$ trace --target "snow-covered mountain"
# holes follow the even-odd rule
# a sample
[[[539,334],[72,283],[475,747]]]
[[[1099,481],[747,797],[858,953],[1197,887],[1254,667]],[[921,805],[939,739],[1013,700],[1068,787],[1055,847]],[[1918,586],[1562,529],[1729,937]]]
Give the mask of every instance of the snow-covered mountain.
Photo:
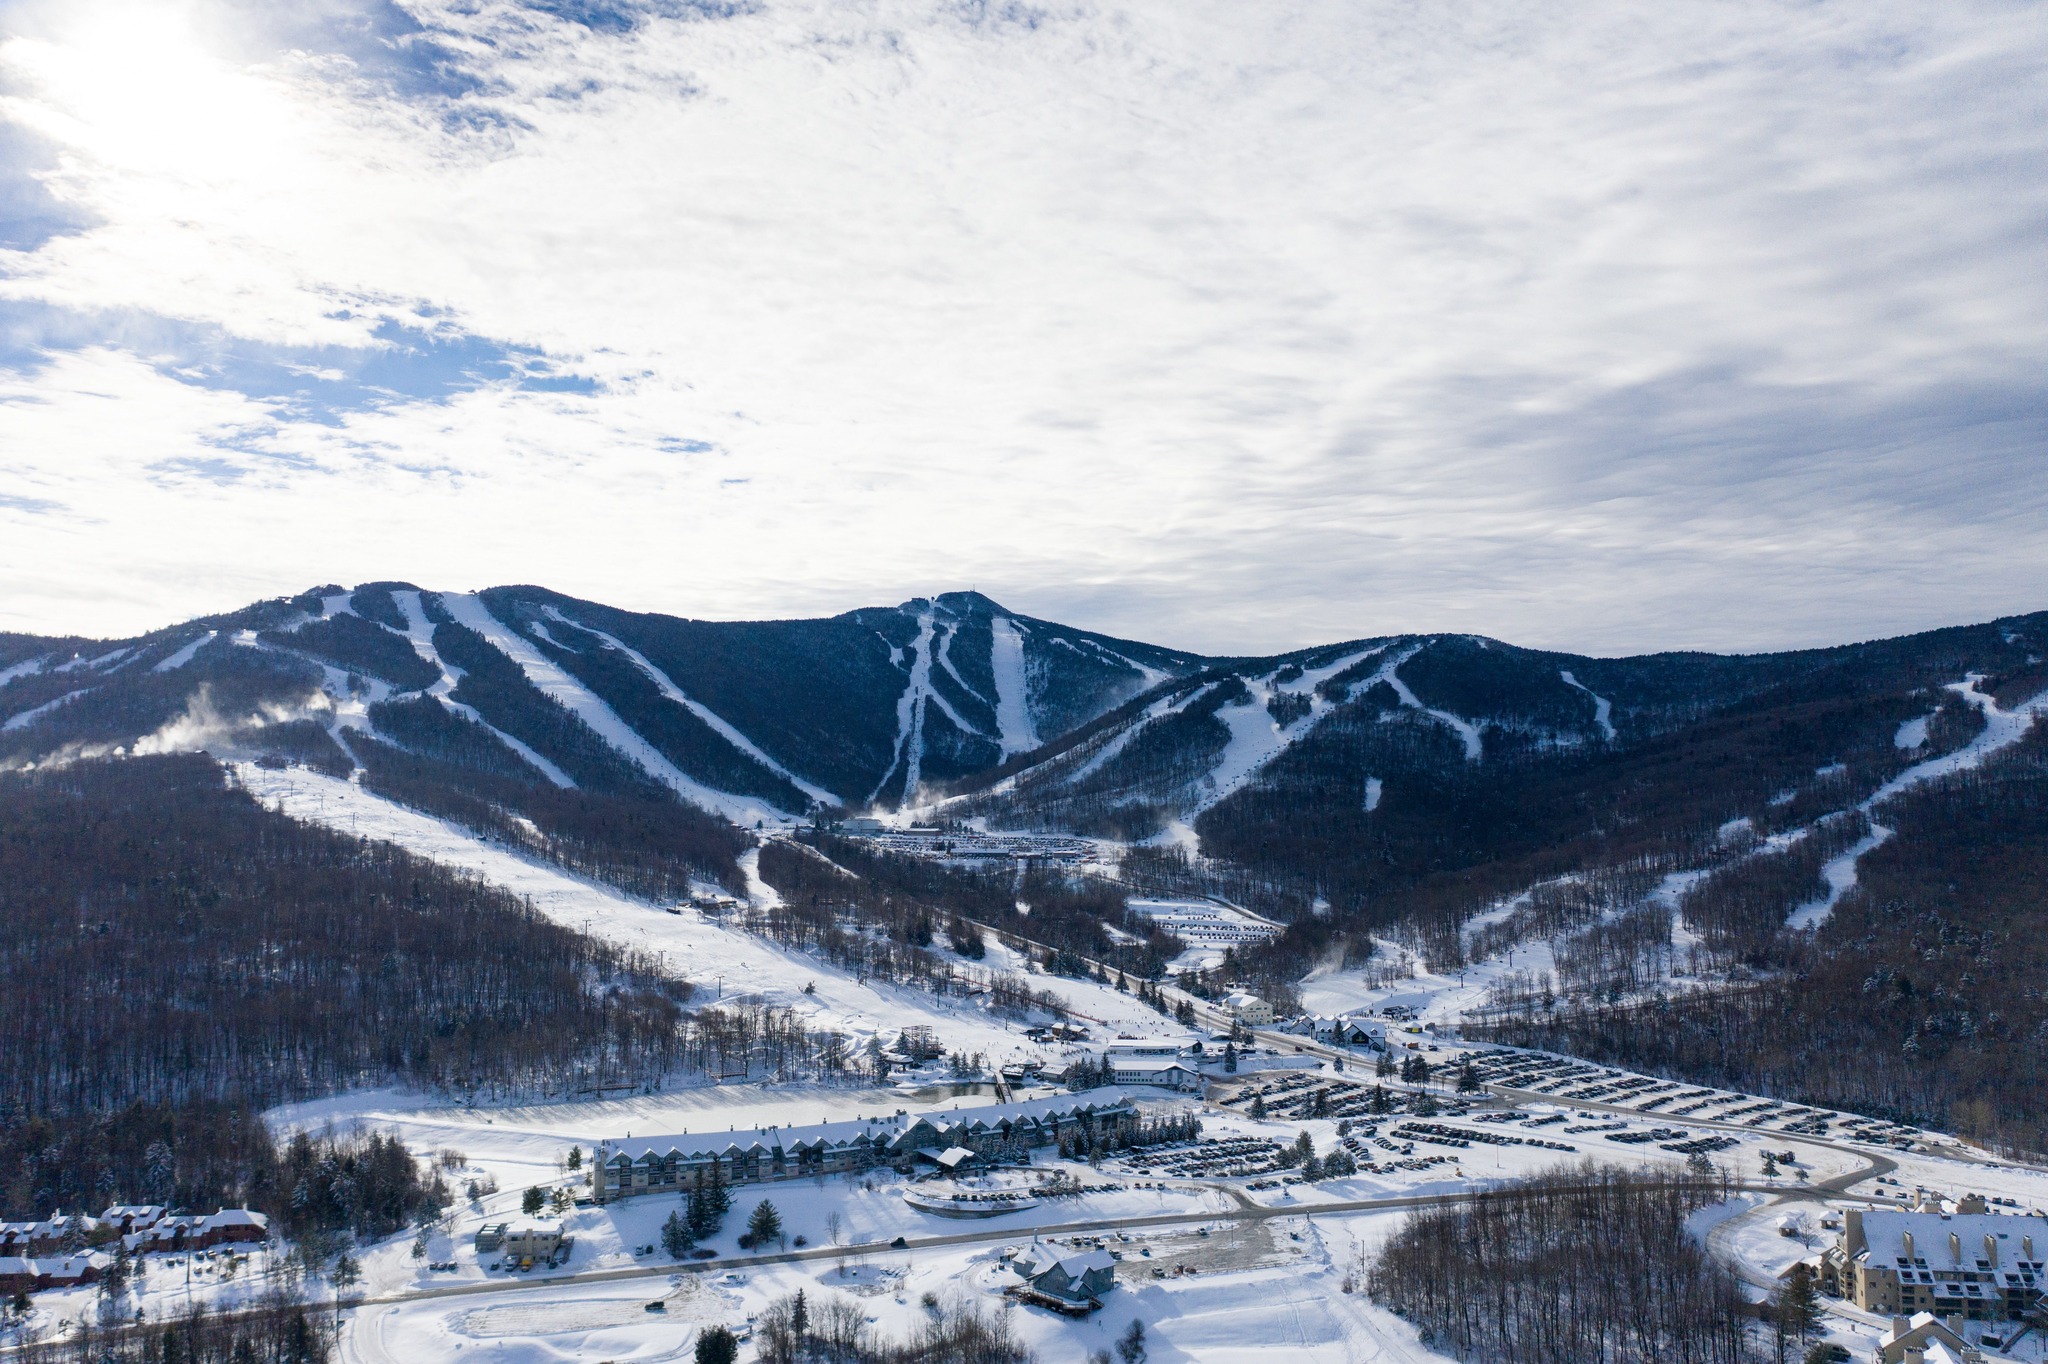
[[[1205,659],[1021,616],[976,593],[952,593],[815,621],[711,622],[624,611],[528,586],[442,594],[403,583],[325,588],[131,640],[97,643],[16,636],[0,640],[0,761],[18,764],[64,755],[214,745],[349,767],[365,761],[364,745],[386,745],[446,766],[528,783],[612,791],[659,789],[739,824],[774,820],[821,808],[890,807],[1028,752],[1144,691],[1207,665]]]

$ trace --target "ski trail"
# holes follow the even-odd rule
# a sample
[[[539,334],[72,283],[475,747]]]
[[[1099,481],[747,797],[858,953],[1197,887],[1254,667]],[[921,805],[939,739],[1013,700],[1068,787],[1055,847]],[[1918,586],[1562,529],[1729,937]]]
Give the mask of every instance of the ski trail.
[[[583,624],[549,606],[543,609],[552,619],[593,636],[621,653],[655,684],[666,698],[688,710],[736,748],[769,770],[793,784],[813,799],[829,807],[844,804],[839,796],[802,778],[764,752],[744,734],[706,706],[685,694],[666,673],[641,654],[611,634]]]
[[[1198,687],[1176,702],[1167,697],[1155,702],[1093,754],[1080,766],[1062,780],[1062,784],[1070,786],[1077,785],[1113,760],[1140,732],[1156,720],[1182,711],[1221,683],[1210,682]]]
[[[1323,682],[1389,648],[1384,644],[1340,658],[1320,668],[1305,670],[1289,683],[1275,682],[1273,674],[1245,681],[1252,694],[1246,702],[1222,707],[1215,714],[1231,731],[1231,739],[1205,778],[1208,792],[1182,813],[1189,822],[1240,788],[1280,754],[1311,732],[1337,706],[1316,691]],[[1304,697],[1310,701],[1309,711],[1286,726],[1279,725],[1266,706],[1275,695]]]
[[[522,741],[490,724],[471,706],[453,700],[450,694],[461,680],[462,672],[444,661],[432,643],[433,625],[425,616],[418,590],[393,590],[390,595],[407,622],[405,634],[418,656],[439,671],[441,677],[425,691],[447,709],[483,727],[542,774],[559,789],[574,789],[575,783],[562,769]]]
[[[205,634],[192,640],[170,655],[153,665],[151,671],[155,673],[164,673],[176,670],[189,664],[198,651],[217,637],[218,630],[209,629]]]
[[[1424,645],[1417,645],[1382,669],[1364,684],[1368,688],[1373,682],[1384,681],[1393,689],[1404,706],[1420,710],[1450,727],[1461,737],[1467,762],[1479,762],[1483,751],[1480,730],[1468,721],[1449,712],[1424,705],[1398,674],[1398,668],[1421,651]]]
[[[1601,730],[1605,739],[1611,742],[1617,737],[1615,729],[1611,722],[1612,703],[1609,699],[1601,697],[1579,682],[1570,670],[1560,670],[1560,678],[1569,686],[1583,692],[1595,702],[1595,723]]]
[[[857,1044],[870,1037],[893,1034],[907,1024],[929,1023],[960,1044],[1003,1058],[1048,1055],[1037,1048],[1023,1048],[1018,1037],[971,1000],[880,981],[860,981],[843,968],[707,919],[690,908],[674,914],[603,884],[582,878],[522,849],[482,838],[455,823],[413,809],[346,781],[303,769],[268,771],[243,762],[234,767],[237,782],[264,805],[296,819],[396,845],[525,897],[549,920],[637,952],[660,953],[671,971],[705,986],[696,1004],[711,1003],[714,977],[722,997],[757,995],[767,1004],[794,1010],[811,1029],[841,1031]]]
[[[52,670],[56,672],[70,672],[79,670],[98,671],[117,662],[132,651],[127,647],[122,647],[93,658],[76,657]]]
[[[49,701],[14,715],[0,725],[0,732],[15,732],[30,726],[57,709],[91,692],[94,688],[88,687],[69,692]]]
[[[955,629],[948,631],[944,637],[939,640],[937,651],[937,659],[940,666],[966,693],[994,710],[995,704],[965,680],[955,667],[950,658],[950,649],[959,632]]]
[[[897,705],[899,727],[894,759],[868,800],[869,805],[874,802],[901,764],[906,773],[902,805],[910,804],[921,778],[921,752],[923,739],[924,699],[931,694],[929,682],[934,626],[932,611],[927,610],[918,617],[919,633],[911,646],[912,662],[910,674]]]
[[[1928,736],[1929,716],[1920,716],[1903,722],[1895,732],[1894,744],[1897,749],[1908,751],[1916,750],[1925,746]]]
[[[612,748],[691,803],[736,823],[783,822],[786,814],[760,800],[721,791],[692,779],[622,720],[606,702],[492,615],[475,594],[445,593],[438,600],[457,622],[476,632],[520,667],[530,684],[574,714]]]
[[[42,672],[46,657],[38,656],[0,670],[0,687],[4,687],[19,678],[37,675]]]
[[[997,695],[995,705],[1003,757],[1035,749],[1041,745],[1030,714],[1023,633],[1009,617],[992,617],[991,668]]]
[[[784,902],[779,892],[761,877],[759,871],[760,845],[748,849],[735,860],[743,876],[748,900],[753,907],[759,909],[769,909],[780,907]]]
[[[1993,697],[1977,689],[1985,675],[1974,672],[1945,687],[1982,712],[1986,727],[1974,740],[1951,753],[1916,764],[1891,778],[1855,808],[1870,817],[1886,801],[1922,784],[1981,766],[1987,759],[2025,738],[2037,717],[2048,710],[2048,689],[2009,710],[2001,708]],[[1822,866],[1822,874],[1829,887],[1825,896],[1795,911],[1787,920],[1787,928],[1814,929],[1825,922],[1841,899],[1857,884],[1857,865],[1862,857],[1888,841],[1896,831],[1877,823],[1873,816],[1870,834]]]
[[[1375,811],[1380,804],[1383,796],[1383,783],[1381,778],[1374,776],[1368,776],[1365,782],[1363,796],[1363,811],[1369,813]]]
[[[1172,678],[1172,673],[1139,662],[1092,640],[1085,640],[1090,647],[1107,658],[1137,671],[1142,677],[1142,690],[1147,690]]]
[[[322,614],[321,619],[328,619],[341,615],[354,615],[353,604],[353,590],[321,598]]]

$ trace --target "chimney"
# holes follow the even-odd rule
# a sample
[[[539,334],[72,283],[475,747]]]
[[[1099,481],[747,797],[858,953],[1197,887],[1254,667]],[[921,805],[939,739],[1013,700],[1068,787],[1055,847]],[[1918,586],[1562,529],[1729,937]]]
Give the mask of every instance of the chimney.
[[[1844,1211],[1843,1220],[1842,1246],[1845,1257],[1852,1259],[1865,1250],[1866,1244],[1863,1227],[1863,1214],[1861,1209],[1852,1209]]]
[[[1913,1260],[1915,1256],[1913,1234],[1909,1231],[1903,1231],[1902,1236],[1904,1257],[1909,1261]]]
[[[2032,1235],[2025,1235],[2023,1238],[2023,1249],[2025,1258],[2031,1261],[2034,1257],[2034,1247]]]
[[[1961,1265],[1960,1240],[1958,1233],[1951,1231],[1948,1236],[1949,1243],[1952,1259],[1957,1265]]]
[[[1990,1233],[1986,1233],[1983,1238],[1985,1249],[1985,1257],[1994,1269],[1999,1268],[1999,1261],[1996,1243],[1996,1237]]]

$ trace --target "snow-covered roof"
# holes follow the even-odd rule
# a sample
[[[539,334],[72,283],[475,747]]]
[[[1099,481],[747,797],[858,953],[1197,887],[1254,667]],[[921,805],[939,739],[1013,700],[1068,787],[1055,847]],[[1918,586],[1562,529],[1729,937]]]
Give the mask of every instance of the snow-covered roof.
[[[1083,1096],[1059,1096],[1016,1103],[938,1110],[793,1126],[636,1137],[604,1142],[603,1163],[699,1154],[758,1151],[762,1155],[798,1149],[866,1143],[893,1147],[923,1124],[944,1133],[960,1127],[989,1129],[1026,1120],[1039,1121],[1080,1111],[1103,1112],[1129,1103],[1128,1097],[1111,1089]]]
[[[1026,1278],[1035,1279],[1057,1266],[1073,1281],[1078,1282],[1088,1271],[1113,1271],[1115,1261],[1107,1250],[1099,1248],[1083,1251],[1069,1251],[1063,1254],[1044,1243],[1034,1242],[1016,1261],[1016,1270]]]
[[[1866,1254],[1872,1264],[1894,1263],[1905,1256],[1904,1235],[1910,1233],[1913,1238],[1913,1258],[1926,1261],[1929,1268],[1937,1270],[1961,1265],[1970,1269],[1985,1256],[1985,1239],[1988,1235],[1997,1244],[2000,1267],[2009,1267],[2018,1260],[2038,1262],[2048,1257],[2048,1217],[1999,1215],[1990,1213],[1950,1214],[1896,1210],[1873,1210],[1864,1212],[1861,1219]],[[1949,1236],[1957,1237],[1956,1253],[1952,1255]],[[2032,1255],[2026,1254],[2026,1238],[2032,1237]]]
[[[202,1225],[207,1228],[252,1227],[259,1229],[268,1229],[268,1215],[247,1209],[221,1209],[204,1219]]]
[[[820,1144],[843,1145],[865,1138],[870,1142],[889,1143],[906,1131],[912,1120],[904,1114],[794,1126],[758,1128],[626,1138],[605,1143],[607,1163],[650,1156],[758,1150],[764,1153]]]

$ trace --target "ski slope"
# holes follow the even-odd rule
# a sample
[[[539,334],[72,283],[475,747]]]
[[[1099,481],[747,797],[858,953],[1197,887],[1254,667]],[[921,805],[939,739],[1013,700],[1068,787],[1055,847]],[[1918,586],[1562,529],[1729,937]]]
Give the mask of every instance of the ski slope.
[[[473,594],[442,593],[440,603],[457,622],[474,631],[518,665],[533,686],[578,717],[609,746],[689,802],[740,825],[783,824],[790,817],[763,800],[717,790],[691,778],[627,724],[606,702],[491,614],[480,598]]]
[[[1398,668],[1425,647],[1418,645],[1391,662],[1360,687],[1367,690],[1374,682],[1384,681],[1394,690],[1402,705],[1419,710],[1451,728],[1459,735],[1464,747],[1466,762],[1479,762],[1483,756],[1483,746],[1479,729],[1470,722],[1450,712],[1424,705],[1398,674]]]
[[[1003,615],[991,619],[991,665],[996,693],[995,703],[1003,757],[1033,750],[1041,745],[1030,713],[1023,633],[1013,620]]]
[[[1560,678],[1569,686],[1580,691],[1592,699],[1595,704],[1595,723],[1601,730],[1604,738],[1611,742],[1618,736],[1611,722],[1612,701],[1598,695],[1578,681],[1570,670],[1560,670]]]
[[[419,657],[439,671],[440,677],[425,692],[449,710],[483,727],[560,789],[572,789],[576,784],[561,768],[522,741],[490,724],[472,707],[452,699],[451,693],[461,680],[462,672],[444,661],[433,644],[433,626],[426,616],[417,590],[395,590],[390,594],[407,623],[406,636]]]
[[[154,665],[150,671],[157,673],[164,673],[174,671],[189,664],[198,651],[218,636],[218,630],[209,629]]]
[[[1951,753],[1921,762],[1897,774],[1854,808],[1873,818],[1870,834],[1822,866],[1822,875],[1829,888],[1823,897],[1796,910],[1787,920],[1787,928],[1814,929],[1825,923],[1844,896],[1857,885],[1857,867],[1862,857],[1888,841],[1896,831],[1875,821],[1875,811],[1887,801],[1925,783],[1975,768],[2025,737],[2041,714],[2048,711],[2048,689],[2008,710],[1999,706],[1995,698],[1978,689],[1984,674],[1970,673],[1961,681],[1947,684],[1946,688],[1980,711],[1986,726],[1973,740]]]
[[[1388,646],[1381,645],[1339,658],[1323,667],[1303,670],[1299,676],[1285,683],[1276,680],[1279,669],[1260,678],[1244,679],[1251,696],[1247,701],[1218,708],[1215,716],[1229,728],[1230,740],[1206,777],[1207,791],[1185,810],[1183,817],[1191,820],[1239,789],[1278,756],[1308,734],[1335,709],[1335,704],[1317,692],[1322,683],[1354,666],[1385,651]],[[1309,711],[1288,725],[1279,724],[1267,708],[1274,696],[1304,697],[1310,704]]]
[[[904,793],[899,805],[910,806],[920,781],[925,699],[932,694],[930,683],[934,621],[932,612],[928,609],[918,616],[918,634],[911,647],[910,672],[897,704],[898,730],[893,761],[867,799],[870,805],[876,800],[900,766],[905,769]]]
[[[859,982],[828,964],[707,919],[690,907],[675,914],[475,835],[455,824],[409,809],[350,782],[301,769],[270,771],[245,763],[233,768],[240,784],[265,805],[289,816],[360,836],[388,841],[525,897],[552,921],[638,951],[659,955],[671,972],[700,986],[700,1005],[744,995],[796,1012],[809,1028],[839,1031],[858,1041],[877,1036],[891,1038],[905,1025],[934,1025],[950,1050],[986,1053],[991,1063],[1054,1057],[1059,1052],[1025,1040],[1020,1025],[992,1016],[970,1000],[879,982]],[[1171,1031],[1172,1021],[1108,986],[1032,975],[1033,988],[1057,988],[1079,1011],[1127,1031]]]
[[[34,724],[50,713],[90,693],[95,688],[87,687],[66,693],[49,701],[14,715],[0,725],[0,732],[15,732]]]
[[[770,771],[788,781],[813,799],[827,806],[838,806],[844,803],[839,796],[801,777],[763,751],[744,734],[708,707],[690,697],[662,670],[640,653],[609,633],[580,623],[549,606],[545,611],[550,618],[595,637],[622,654],[655,685],[667,699],[688,710],[736,748]]]

